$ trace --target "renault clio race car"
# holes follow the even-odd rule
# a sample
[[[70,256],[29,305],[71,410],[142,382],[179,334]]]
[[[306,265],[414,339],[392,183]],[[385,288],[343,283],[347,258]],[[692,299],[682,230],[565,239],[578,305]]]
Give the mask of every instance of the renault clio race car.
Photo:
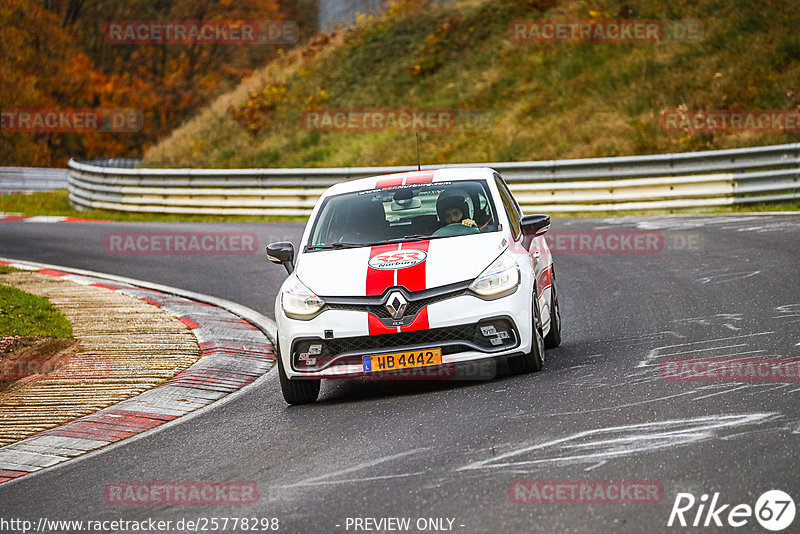
[[[501,176],[490,168],[459,168],[385,175],[340,183],[326,190],[312,211],[297,254],[290,242],[272,243],[266,249],[270,261],[284,265],[289,274],[279,291],[275,304],[277,365],[284,399],[292,405],[316,401],[322,378],[390,377],[399,370],[436,368],[492,359],[507,359],[512,372],[525,373],[542,370],[545,349],[560,345],[561,321],[551,254],[544,237],[550,226],[549,215],[524,215]]]

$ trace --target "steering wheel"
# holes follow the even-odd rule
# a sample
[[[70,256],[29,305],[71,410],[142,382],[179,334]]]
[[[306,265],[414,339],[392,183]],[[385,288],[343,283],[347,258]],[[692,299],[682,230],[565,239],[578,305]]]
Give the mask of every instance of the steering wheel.
[[[480,233],[480,230],[476,227],[464,225],[460,222],[449,224],[435,231],[432,235],[435,236],[453,236],[473,234]]]

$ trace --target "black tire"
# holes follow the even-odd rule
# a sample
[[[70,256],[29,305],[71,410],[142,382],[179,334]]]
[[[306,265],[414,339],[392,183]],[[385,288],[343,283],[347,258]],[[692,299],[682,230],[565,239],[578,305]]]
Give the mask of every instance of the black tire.
[[[547,335],[544,339],[545,348],[549,349],[558,347],[561,343],[561,329],[562,325],[559,302],[556,287],[556,281],[554,271],[552,273],[551,299],[550,312],[550,329]]]
[[[289,380],[285,372],[277,342],[276,343],[276,353],[280,384],[283,396],[287,403],[293,405],[312,403],[317,400],[319,393],[321,384],[321,380]]]
[[[533,372],[538,372],[542,370],[544,363],[544,353],[545,347],[542,335],[542,324],[537,303],[536,293],[534,288],[533,307],[533,314],[534,318],[532,326],[534,341],[532,344],[531,351],[527,354],[509,358],[508,362],[511,372],[515,374],[527,374]]]

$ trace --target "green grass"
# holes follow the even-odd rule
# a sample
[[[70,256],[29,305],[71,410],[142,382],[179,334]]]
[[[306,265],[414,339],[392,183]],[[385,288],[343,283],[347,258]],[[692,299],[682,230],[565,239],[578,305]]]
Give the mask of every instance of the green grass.
[[[67,190],[54,190],[56,191],[27,194],[4,195],[0,197],[0,213],[10,213],[28,216],[46,215],[76,217],[90,219],[104,219],[116,221],[141,222],[217,222],[295,220],[304,221],[307,217],[240,216],[190,215],[151,213],[122,212],[107,210],[78,210],[72,206],[69,200]]]
[[[791,2],[776,0],[767,7],[747,0],[730,0],[722,10],[716,0],[641,1],[622,5],[614,0],[465,0],[426,7],[421,0],[402,0],[386,17],[366,18],[357,27],[288,54],[259,71],[235,90],[219,98],[145,154],[144,166],[218,168],[253,167],[317,167],[407,165],[417,162],[413,132],[325,132],[304,130],[300,119],[309,102],[312,108],[439,108],[483,110],[485,122],[481,127],[422,133],[421,160],[427,164],[558,159],[693,151],[798,142],[800,134],[738,132],[696,135],[661,131],[659,114],[662,109],[794,109],[800,106],[800,41],[797,37],[800,13]],[[699,19],[704,27],[704,39],[698,43],[558,43],[518,44],[508,38],[509,23],[515,19]],[[257,108],[255,135],[236,120],[230,110]],[[286,85],[284,96],[272,99],[264,89]]]
[[[29,294],[10,286],[0,284],[0,336],[41,336],[65,338],[73,337],[72,327],[68,320],[45,298]],[[5,272],[4,268],[0,273]]]

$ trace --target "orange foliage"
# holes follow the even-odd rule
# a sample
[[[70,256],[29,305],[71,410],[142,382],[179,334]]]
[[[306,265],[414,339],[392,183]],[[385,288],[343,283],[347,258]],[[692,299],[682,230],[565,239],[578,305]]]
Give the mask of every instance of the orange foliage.
[[[63,166],[69,157],[84,158],[125,156],[139,157],[147,145],[166,135],[212,98],[233,87],[244,77],[277,55],[278,45],[174,44],[116,44],[108,42],[104,34],[104,24],[109,21],[208,21],[260,21],[296,19],[299,14],[290,11],[277,0],[222,0],[218,2],[195,0],[120,2],[85,2],[81,0],[1,0],[0,16],[0,109],[29,108],[61,109],[82,108],[130,108],[142,112],[143,128],[136,132],[0,132],[0,165]]]

